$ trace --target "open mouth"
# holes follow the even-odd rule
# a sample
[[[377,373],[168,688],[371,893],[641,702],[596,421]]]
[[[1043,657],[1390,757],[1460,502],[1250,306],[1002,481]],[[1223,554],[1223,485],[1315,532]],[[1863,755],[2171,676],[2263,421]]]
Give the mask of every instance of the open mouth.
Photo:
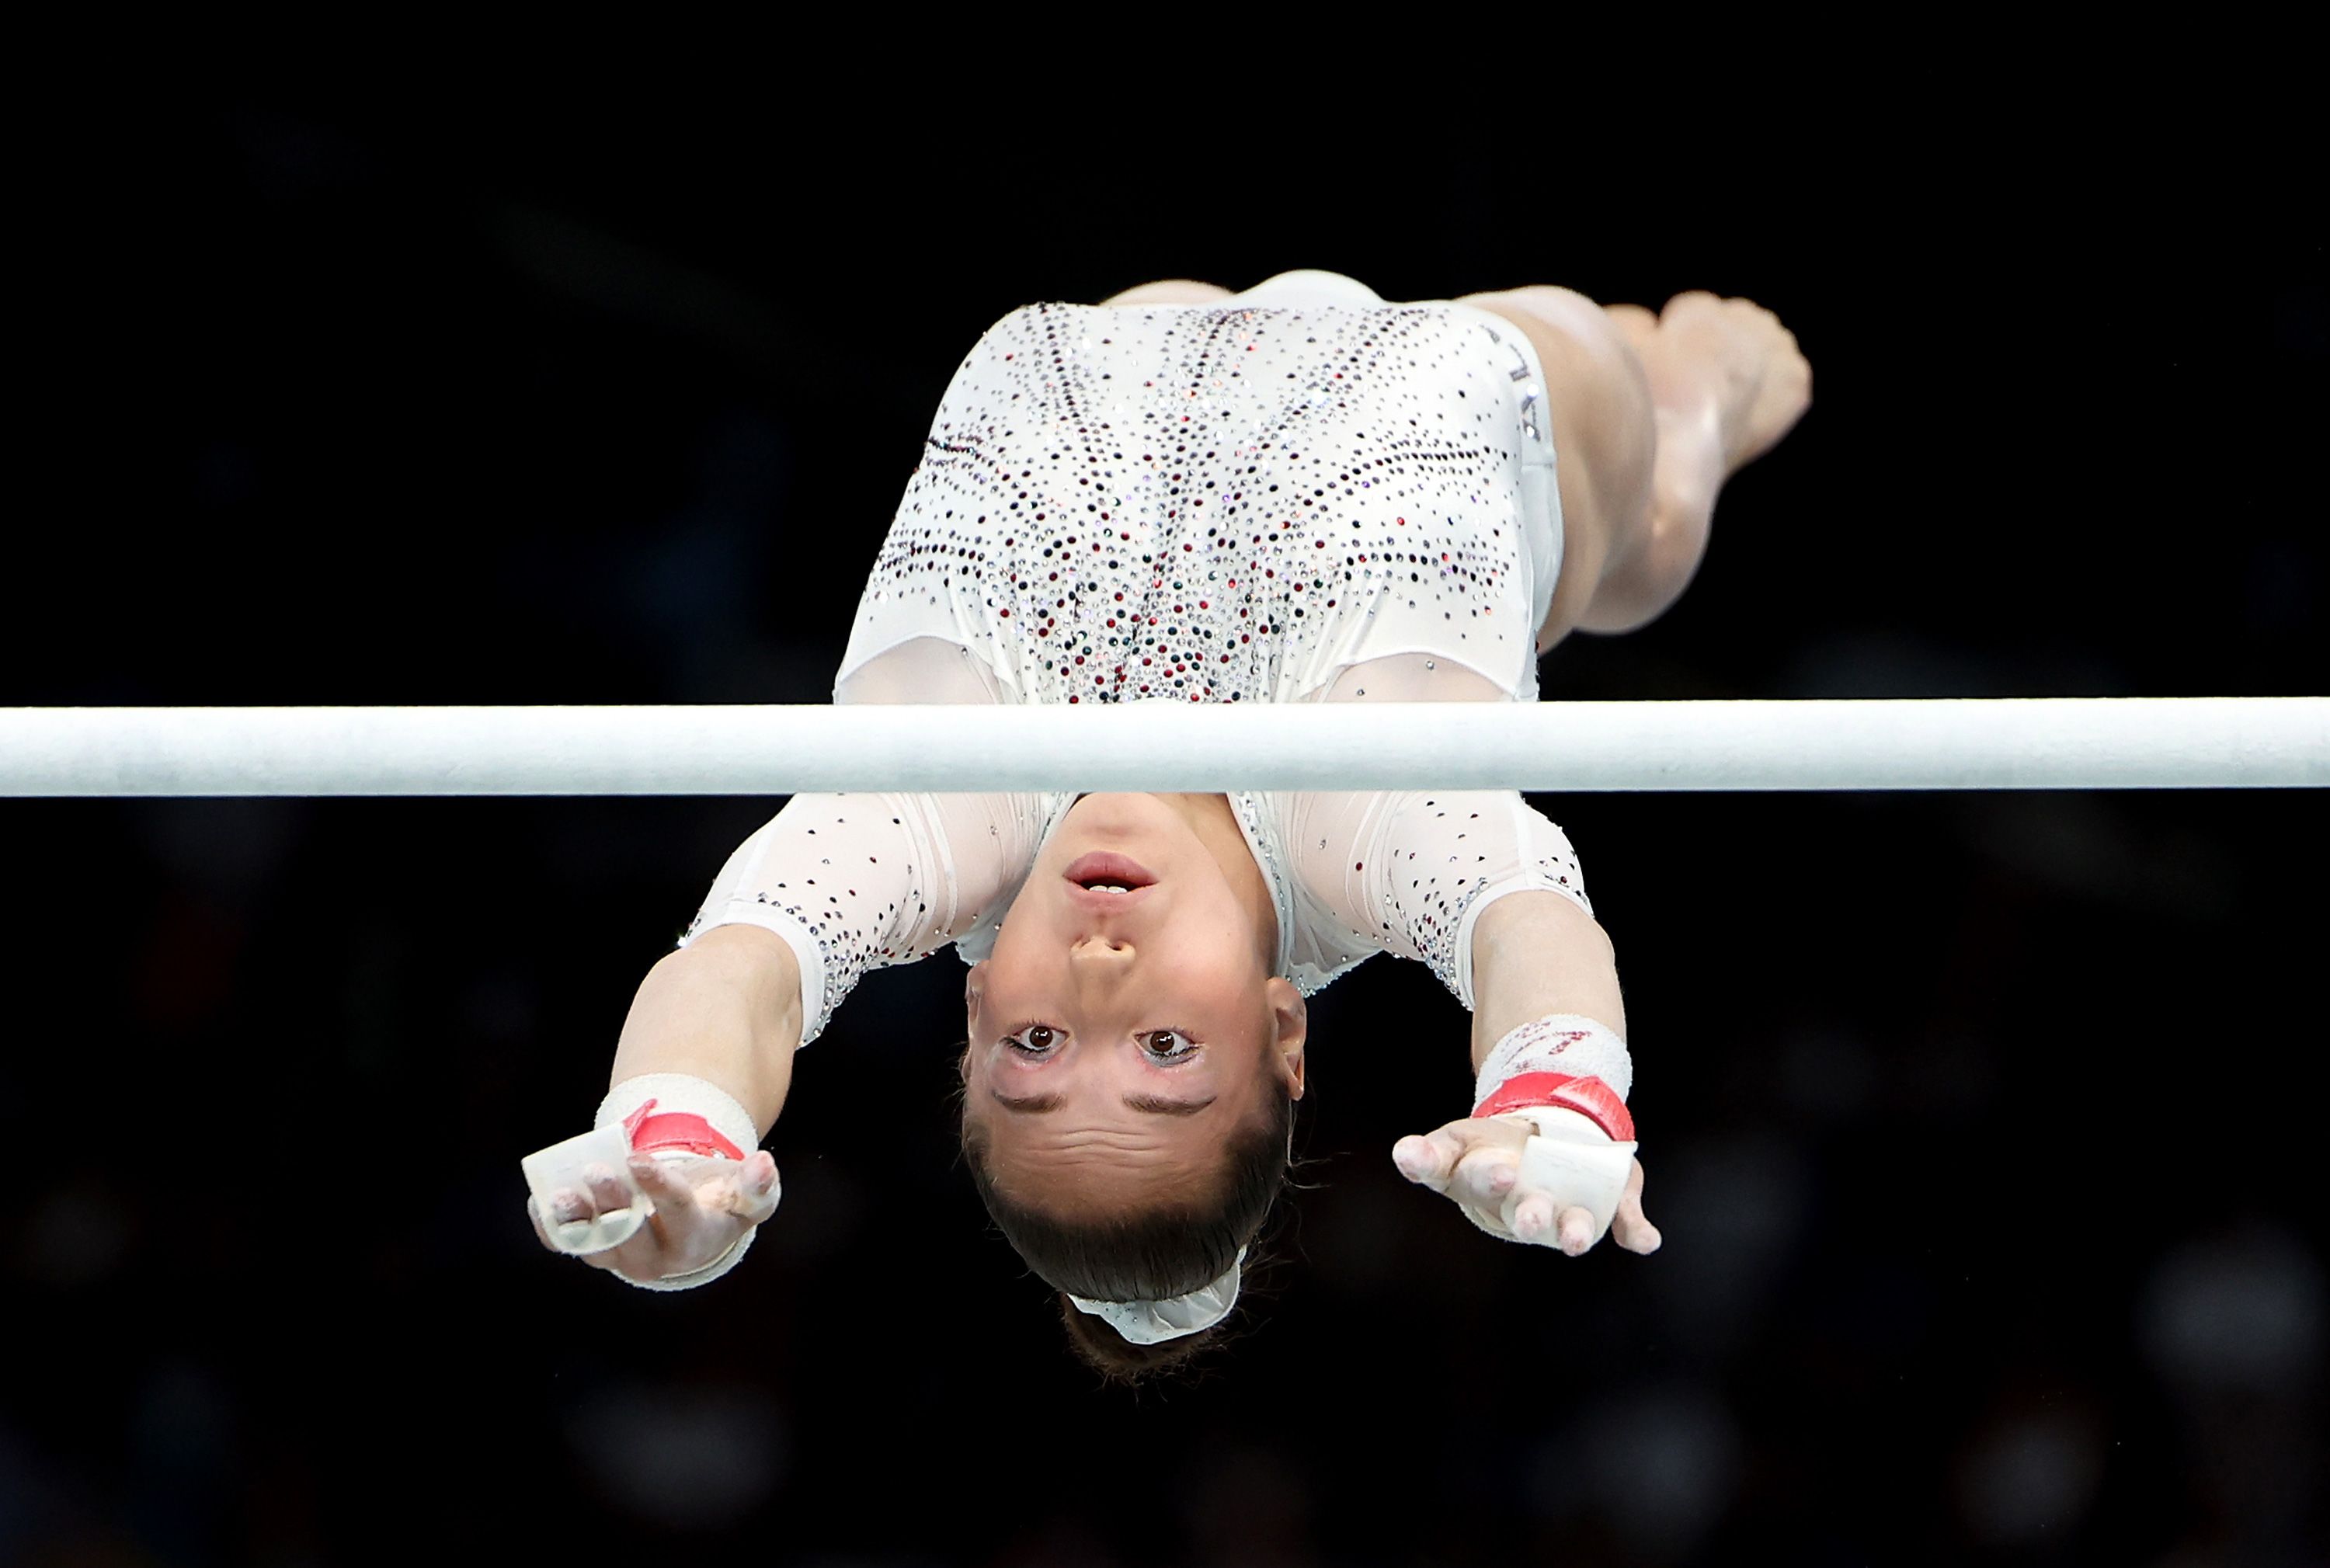
[[[1094,852],[1080,856],[1065,870],[1065,879],[1087,891],[1123,896],[1156,883],[1155,875],[1130,857],[1112,852]]]

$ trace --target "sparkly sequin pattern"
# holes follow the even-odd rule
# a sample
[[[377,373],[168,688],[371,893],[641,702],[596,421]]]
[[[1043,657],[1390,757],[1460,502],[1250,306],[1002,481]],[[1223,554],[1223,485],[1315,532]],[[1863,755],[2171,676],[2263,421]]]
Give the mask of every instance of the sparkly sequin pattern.
[[[1592,914],[1576,853],[1562,830],[1511,791],[1312,793],[1267,796],[1273,830],[1268,845],[1299,891],[1295,948],[1287,972],[1307,990],[1314,990],[1378,950],[1425,962],[1468,1009],[1473,1006],[1470,935],[1482,912],[1498,898],[1520,891],[1554,891]]]
[[[1270,307],[1230,302],[1220,307],[1028,307],[991,327],[953,380],[864,590],[835,689],[838,702],[1065,703],[1535,699],[1534,634],[1559,557],[1558,518],[1533,362],[1509,325],[1457,305]],[[865,971],[955,945],[967,962],[985,956],[1035,857],[1075,797],[1072,796],[800,796],[729,860],[686,939],[733,921],[777,930],[801,958],[807,1043]],[[1586,906],[1576,859],[1560,830],[1510,793],[1230,795],[1279,914],[1281,971],[1312,992],[1378,950],[1422,960],[1470,1007],[1469,933],[1482,909],[1508,892],[1549,887]]]
[[[843,674],[915,635],[952,638],[975,650],[1018,702],[1303,701],[1361,659],[1424,649],[1464,665],[1522,700],[1535,697],[1533,583],[1521,540],[1522,449],[1531,437],[1515,385],[1534,369],[1485,314],[1446,304],[1327,308],[1110,308],[1047,304],[1013,312],[990,329],[954,377],[864,591]]]

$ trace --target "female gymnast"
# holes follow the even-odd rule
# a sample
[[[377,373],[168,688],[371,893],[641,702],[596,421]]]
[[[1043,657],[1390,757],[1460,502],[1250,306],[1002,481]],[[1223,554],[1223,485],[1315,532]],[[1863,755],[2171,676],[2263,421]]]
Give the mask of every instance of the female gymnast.
[[[643,1287],[687,1288],[726,1272],[778,1203],[775,1164],[759,1147],[784,1105],[794,1060],[866,970],[956,948],[968,963],[961,1139],[976,1185],[1005,1237],[1056,1292],[1076,1351],[1111,1375],[1134,1379],[1193,1355],[1234,1306],[1246,1253],[1285,1182],[1293,1111],[1306,1084],[1306,997],[1378,949],[1425,962],[1470,1011],[1474,1108],[1392,1148],[1397,1167],[1496,1236],[1580,1254],[1606,1233],[1634,1252],[1655,1249],[1625,1100],[1632,1077],[1615,962],[1563,833],[1511,791],[1299,794],[799,795],[732,855],[680,945],[647,974],[624,1025],[597,1128],[620,1128],[631,1153],[529,1205],[550,1246],[645,1197],[648,1223],[585,1261]],[[1549,287],[1401,305],[1334,273],[1291,272],[1241,293],[1189,281],[1150,283],[1098,305],[1020,308],[985,334],[952,381],[865,588],[833,692],[836,703],[1535,701],[1537,657],[1573,629],[1623,633],[1658,617],[1694,575],[1721,483],[1782,438],[1809,405],[1810,368],[1778,320],[1750,302],[1690,292],[1654,314]]]

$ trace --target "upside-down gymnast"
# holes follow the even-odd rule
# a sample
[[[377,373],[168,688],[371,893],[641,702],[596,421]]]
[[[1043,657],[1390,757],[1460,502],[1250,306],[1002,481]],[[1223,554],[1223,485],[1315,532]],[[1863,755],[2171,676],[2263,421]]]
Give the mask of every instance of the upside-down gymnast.
[[[1606,1233],[1632,1252],[1655,1249],[1627,1107],[1632,1073],[1614,957],[1563,833],[1510,790],[1348,793],[798,795],[731,856],[683,940],[646,975],[624,1024],[597,1127],[623,1129],[630,1156],[530,1206],[543,1240],[645,1195],[654,1214],[630,1238],[584,1261],[643,1287],[692,1287],[729,1270],[778,1204],[776,1165],[760,1148],[785,1102],[794,1059],[869,968],[919,960],[952,943],[969,964],[961,1138],[974,1181],[1003,1235],[1056,1291],[1077,1353],[1114,1377],[1135,1378],[1189,1357],[1233,1309],[1245,1256],[1283,1185],[1307,1064],[1306,997],[1379,949],[1425,963],[1470,1012],[1474,1107],[1393,1147],[1396,1166],[1496,1236],[1580,1254]],[[1653,313],[1546,286],[1403,305],[1335,273],[1292,272],[1240,293],[1185,280],[1147,284],[1098,305],[1017,309],[985,333],[953,379],[865,587],[833,691],[836,703],[1049,704],[1535,701],[1538,657],[1572,630],[1622,633],[1657,618],[1693,577],[1723,481],[1782,439],[1809,405],[1810,372],[1790,333],[1756,304],[1691,292]]]

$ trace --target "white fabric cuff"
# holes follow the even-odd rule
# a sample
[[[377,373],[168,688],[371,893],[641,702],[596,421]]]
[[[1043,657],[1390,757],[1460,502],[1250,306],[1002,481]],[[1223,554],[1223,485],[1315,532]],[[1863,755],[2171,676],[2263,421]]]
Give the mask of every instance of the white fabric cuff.
[[[1552,1015],[1520,1025],[1500,1039],[1484,1059],[1477,1079],[1473,1104],[1479,1105],[1508,1080],[1525,1073],[1549,1072],[1599,1079],[1622,1101],[1629,1097],[1632,1082],[1631,1057],[1624,1039],[1600,1022],[1579,1015]]]

